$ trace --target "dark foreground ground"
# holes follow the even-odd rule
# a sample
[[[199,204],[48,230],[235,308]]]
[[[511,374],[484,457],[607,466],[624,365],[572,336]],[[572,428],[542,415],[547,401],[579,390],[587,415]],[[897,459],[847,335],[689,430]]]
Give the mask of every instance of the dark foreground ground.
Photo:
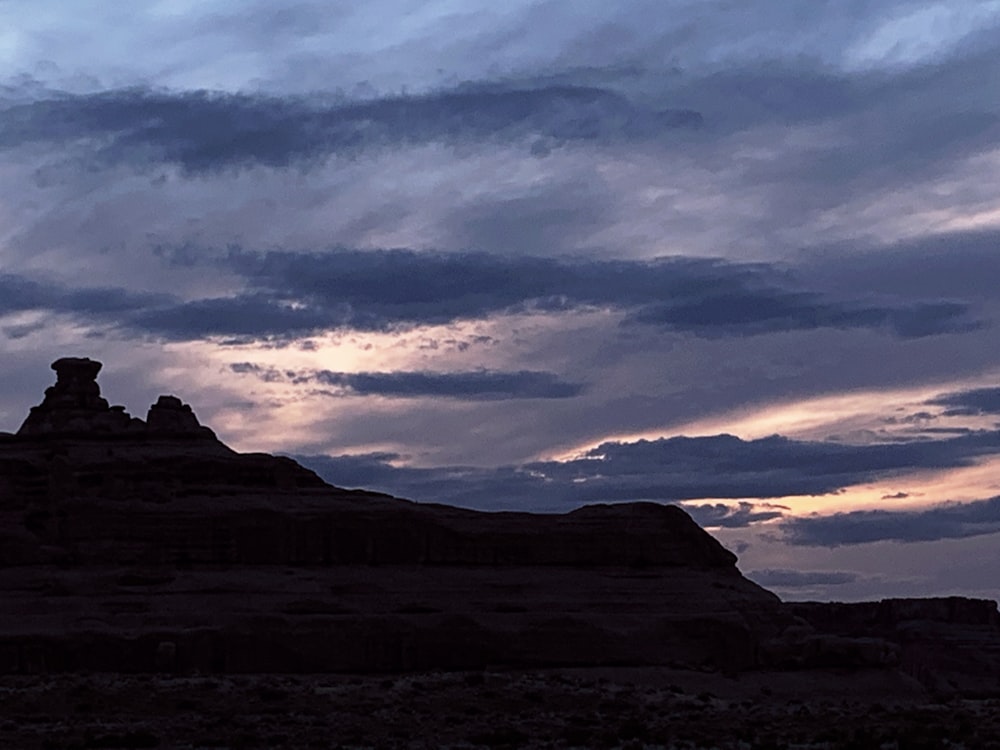
[[[107,674],[0,677],[0,746],[6,750],[41,748],[423,748],[739,748],[880,748],[902,750],[914,748],[1000,749],[1000,700],[934,699],[902,677],[873,672],[749,673],[736,677],[650,668],[428,673],[401,676],[251,675],[176,677]]]

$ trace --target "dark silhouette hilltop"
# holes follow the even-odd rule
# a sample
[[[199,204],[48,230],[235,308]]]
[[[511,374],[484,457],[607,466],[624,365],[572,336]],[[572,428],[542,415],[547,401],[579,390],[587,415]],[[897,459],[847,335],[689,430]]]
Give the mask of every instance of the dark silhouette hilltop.
[[[1000,696],[1000,619],[995,602],[956,598],[848,604],[787,604],[742,576],[732,555],[678,507],[645,502],[587,506],[566,514],[485,513],[330,486],[292,459],[231,451],[175,396],[161,396],[142,421],[102,398],[96,379],[102,363],[67,357],[52,364],[58,378],[15,434],[0,433],[0,674],[30,674],[90,671],[186,673],[404,672],[417,670],[629,665],[716,671],[721,674],[837,669],[872,670],[917,680],[929,691]]]

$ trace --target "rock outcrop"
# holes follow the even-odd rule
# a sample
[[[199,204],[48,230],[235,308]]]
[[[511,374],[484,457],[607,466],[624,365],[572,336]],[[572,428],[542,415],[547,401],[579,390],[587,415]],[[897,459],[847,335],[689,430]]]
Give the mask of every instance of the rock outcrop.
[[[42,404],[32,408],[27,418],[18,431],[18,436],[29,436],[99,432],[125,432],[132,424],[132,420],[125,412],[124,407],[110,407],[108,402],[101,397],[96,378],[103,364],[86,358],[61,358],[51,365],[58,375],[56,384],[46,389]]]
[[[878,663],[874,648],[879,648],[881,654],[891,653],[888,663],[899,667],[939,695],[993,696],[1000,694],[1000,614],[995,601],[970,599],[959,596],[921,599],[888,599],[876,602],[844,603],[803,602],[787,605],[790,611],[810,624],[815,631],[813,640],[820,649],[830,644],[868,642],[874,645],[867,664]]]
[[[729,672],[769,668],[797,670],[843,666],[859,669],[905,670],[927,681],[986,691],[988,681],[955,682],[971,654],[968,643],[997,648],[996,606],[951,602],[940,617],[939,604],[847,605],[787,605],[738,573],[735,557],[677,507],[648,503],[588,506],[566,514],[483,513],[441,505],[419,504],[377,493],[333,487],[289,458],[234,452],[198,421],[191,408],[174,396],[160,396],[143,421],[102,399],[96,379],[101,363],[70,357],[53,363],[58,378],[15,435],[0,436],[0,674],[75,670],[150,672],[358,672],[511,666],[667,665]],[[927,656],[932,639],[952,645]]]
[[[146,421],[146,429],[152,433],[192,436],[214,437],[214,433],[200,425],[191,407],[183,402],[177,397],[169,395],[161,395],[148,411]]]
[[[128,414],[123,406],[111,406],[102,396],[96,379],[103,363],[86,358],[66,357],[53,362],[51,366],[57,375],[57,382],[46,390],[43,402],[32,409],[17,433],[18,437],[60,437],[79,436],[87,438],[111,435],[137,437],[145,434],[196,436],[208,439],[215,439],[214,433],[199,424],[190,406],[182,403],[177,397],[164,395],[150,408],[145,422]]]

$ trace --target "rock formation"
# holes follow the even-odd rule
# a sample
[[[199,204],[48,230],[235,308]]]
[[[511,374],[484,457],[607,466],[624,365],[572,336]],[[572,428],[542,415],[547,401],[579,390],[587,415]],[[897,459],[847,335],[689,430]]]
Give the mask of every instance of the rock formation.
[[[96,377],[102,367],[101,363],[85,358],[61,358],[51,365],[58,375],[56,384],[46,389],[43,404],[33,407],[17,434],[23,436],[93,432],[123,432],[130,427],[131,420],[122,407],[111,408],[106,400],[101,397]]]
[[[809,623],[815,632],[810,636],[808,649],[814,662],[843,663],[846,659],[835,657],[844,644],[872,643],[890,647],[882,653],[887,665],[897,666],[917,678],[938,695],[1000,696],[1000,614],[994,601],[968,599],[959,596],[922,599],[889,599],[876,602],[844,603],[792,603],[787,608],[796,616]],[[865,663],[878,663],[878,658],[873,655]]]
[[[809,669],[838,665],[861,669],[905,670],[936,687],[951,684],[988,692],[990,679],[959,680],[973,645],[993,660],[1000,631],[994,603],[961,601],[944,607],[954,618],[933,616],[935,603],[852,606],[786,605],[738,573],[734,557],[678,507],[646,503],[588,506],[563,515],[479,512],[397,499],[383,494],[332,487],[291,459],[229,450],[176,396],[161,396],[142,421],[102,399],[96,379],[101,363],[69,357],[53,363],[58,378],[15,435],[0,436],[0,674],[82,670],[148,672],[359,672],[506,666],[633,664],[722,670]]]
[[[56,384],[46,389],[43,402],[32,409],[17,433],[21,437],[64,437],[76,435],[90,438],[99,435],[127,435],[132,438],[147,434],[196,436],[214,439],[212,431],[200,425],[190,406],[182,403],[178,397],[163,395],[150,408],[145,422],[128,414],[123,406],[112,406],[102,397],[96,379],[103,363],[86,358],[66,357],[53,362],[51,366],[58,376]]]

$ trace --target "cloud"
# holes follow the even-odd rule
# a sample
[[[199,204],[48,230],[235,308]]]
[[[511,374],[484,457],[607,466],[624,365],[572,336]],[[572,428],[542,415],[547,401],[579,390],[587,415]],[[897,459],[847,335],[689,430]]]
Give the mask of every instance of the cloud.
[[[769,587],[773,586],[789,588],[806,587],[821,585],[841,585],[855,582],[859,578],[856,573],[841,571],[802,571],[783,569],[763,569],[751,571],[747,575],[750,579],[762,586]]]
[[[568,502],[559,487],[551,494],[538,476],[513,466],[490,468],[459,466],[416,468],[396,464],[404,459],[397,453],[376,452],[366,454],[335,456],[314,455],[310,456],[296,455],[292,457],[317,473],[327,481],[340,487],[363,487],[423,502],[435,502],[488,510],[512,509],[561,512],[584,503]]]
[[[881,500],[896,499],[905,499],[911,496],[908,492],[899,491],[898,492],[889,494],[885,494],[881,496]]]
[[[740,68],[759,60],[815,61],[826,69],[870,69],[890,60],[895,66],[932,63],[957,49],[969,50],[971,28],[989,36],[997,12],[987,3],[915,4],[893,0],[861,4],[811,3],[806,11],[768,2],[656,2],[632,0],[580,10],[579,4],[565,0],[508,4],[470,2],[448,7],[407,2],[382,2],[360,5],[297,0],[277,6],[272,1],[208,2],[173,8],[168,14],[142,8],[94,10],[87,18],[63,16],[61,3],[39,0],[31,4],[0,3],[0,16],[10,28],[11,70],[40,60],[114,80],[226,81],[239,90],[261,83],[306,91],[345,86],[368,80],[391,86],[424,86],[445,76],[617,64],[655,66],[655,72],[667,76],[679,66],[696,69]],[[919,17],[930,17],[935,33],[928,35]],[[98,38],[100,31],[116,31],[112,44]],[[4,19],[3,7],[13,7]]]
[[[736,507],[721,503],[700,505],[684,504],[684,508],[702,527],[714,527],[737,528],[745,527],[754,523],[781,518],[788,508],[767,503],[752,503],[742,500]]]
[[[372,149],[428,143],[542,138],[543,149],[574,141],[608,141],[658,138],[669,130],[700,126],[702,117],[694,111],[647,109],[608,89],[566,85],[513,89],[500,84],[467,84],[448,90],[414,96],[395,96],[369,100],[320,101],[313,99],[197,91],[171,92],[137,88],[58,97],[6,107],[0,126],[0,148],[88,142],[94,165],[175,163],[191,174],[255,165],[278,167],[312,163],[333,154],[355,155]]]
[[[435,324],[528,309],[547,311],[593,306],[629,310],[628,321],[706,337],[739,336],[821,328],[883,328],[903,338],[965,332],[980,327],[967,305],[951,301],[920,302],[888,306],[830,300],[816,293],[786,290],[780,285],[789,283],[778,270],[763,264],[742,264],[680,257],[638,261],[622,261],[508,256],[480,253],[438,253],[403,250],[251,253],[232,248],[224,263],[262,293],[290,295],[319,309],[333,309],[353,327],[379,329],[398,324]]]
[[[391,398],[441,397],[461,400],[490,401],[517,399],[556,399],[571,398],[580,394],[583,389],[582,384],[563,381],[553,373],[523,370],[512,372],[481,370],[466,372],[441,372],[411,371],[346,373],[325,370],[284,371],[271,367],[262,367],[253,363],[242,362],[230,365],[231,370],[239,374],[252,374],[267,382],[290,382],[297,385],[307,383],[336,388],[330,395],[373,395]]]
[[[946,295],[968,300],[997,301],[1000,296],[993,278],[1000,277],[1000,232],[993,227],[976,231],[960,231],[929,234],[886,244],[819,247],[806,251],[801,258],[804,271],[832,293],[843,293],[862,284],[867,288],[883,290],[889,294],[922,297],[930,295]]]
[[[293,337],[324,329],[336,328],[346,325],[349,319],[346,311],[334,309],[317,309],[295,305],[284,299],[263,293],[250,293],[236,296],[179,301],[147,308],[122,319],[123,326],[134,330],[157,335],[169,340],[192,340],[214,336],[243,337],[250,339],[273,337]]]
[[[946,539],[957,539],[1000,532],[1000,495],[989,499],[965,503],[950,503],[923,510],[901,511],[879,510],[855,511],[824,516],[809,516],[786,519],[782,526],[782,541],[795,545],[833,547],[882,541],[919,542]]]
[[[708,339],[832,328],[881,330],[903,339],[969,332],[986,325],[972,316],[971,306],[952,301],[863,304],[785,288],[796,283],[774,266],[680,257],[614,261],[487,254],[335,249],[320,253],[274,251],[256,254],[231,247],[216,264],[243,280],[244,290],[228,296],[182,299],[172,295],[135,292],[120,288],[81,288],[9,274],[0,276],[0,311],[49,310],[113,322],[121,328],[172,340],[193,340],[217,336],[238,339],[292,338],[326,330],[382,331],[524,312],[551,314],[575,310],[601,308],[624,313],[623,325],[642,325]],[[180,263],[209,264],[185,245]],[[171,253],[160,252],[171,263]]]
[[[609,200],[610,187],[593,179],[593,175],[584,174],[546,184],[534,186],[523,194],[512,196],[492,195],[452,206],[441,222],[450,248],[473,248],[477,251],[495,254],[538,255],[555,256],[564,249],[592,245],[594,236],[618,220],[619,209],[615,200]]]
[[[945,416],[975,416],[1000,414],[1000,387],[989,387],[949,393],[926,402],[929,404],[947,407],[944,413]]]
[[[611,492],[656,491],[659,497],[687,498],[702,497],[770,497],[830,493],[847,486],[916,469],[941,468],[969,465],[975,458],[1000,451],[1000,432],[983,432],[949,439],[863,445],[793,440],[779,435],[749,441],[730,435],[664,438],[648,441],[604,443],[586,452],[582,457],[570,461],[536,463],[528,466],[551,479],[576,482],[593,480]]]
[[[272,252],[256,254],[233,249],[223,262],[257,289],[294,294],[316,305],[344,304],[354,311],[359,325],[379,326],[395,322],[443,323],[460,318],[482,317],[507,310],[539,309],[552,311],[590,305],[634,306],[671,295],[697,294],[700,289],[740,284],[742,276],[757,275],[753,270],[714,262],[685,259],[665,259],[651,262],[578,260],[540,257],[510,257],[498,254],[417,252],[403,249],[366,251],[336,249],[321,253]]]
[[[82,321],[156,336],[171,340],[194,340],[214,336],[242,337],[249,340],[265,338],[287,338],[317,330],[345,326],[350,316],[330,309],[318,310],[299,307],[274,296],[254,293],[222,298],[211,298],[183,301],[172,295],[135,292],[120,287],[72,287],[61,283],[35,280],[22,275],[0,275],[0,314],[30,311],[66,314]]]
[[[974,330],[983,324],[967,319],[967,305],[950,302],[916,304],[903,307],[856,306],[825,302],[819,295],[771,290],[747,291],[647,306],[630,316],[628,320],[711,337],[738,335],[754,335],[793,330],[807,330],[821,328],[886,328],[903,339]]]
[[[405,458],[394,453],[336,457],[308,455],[294,457],[337,486],[368,484],[371,488],[420,501],[441,502],[493,510],[534,508],[560,511],[591,502],[657,501],[675,502],[705,498],[773,498],[834,493],[848,486],[918,470],[967,466],[982,456],[1000,454],[1000,432],[984,432],[947,439],[872,445],[851,445],[790,440],[779,436],[747,441],[733,436],[683,437],[646,441],[605,443],[575,459],[563,461],[540,461],[494,468],[455,466],[416,468],[405,466]],[[784,510],[778,505],[743,502],[735,507],[724,504],[692,505],[691,514],[705,525],[737,527],[781,517]],[[798,519],[785,520],[797,530]]]
[[[58,283],[34,280],[20,275],[0,274],[0,314],[32,310],[74,314],[104,318],[140,310],[148,306],[160,304],[171,299],[165,295],[156,295],[112,287],[70,288]]]

